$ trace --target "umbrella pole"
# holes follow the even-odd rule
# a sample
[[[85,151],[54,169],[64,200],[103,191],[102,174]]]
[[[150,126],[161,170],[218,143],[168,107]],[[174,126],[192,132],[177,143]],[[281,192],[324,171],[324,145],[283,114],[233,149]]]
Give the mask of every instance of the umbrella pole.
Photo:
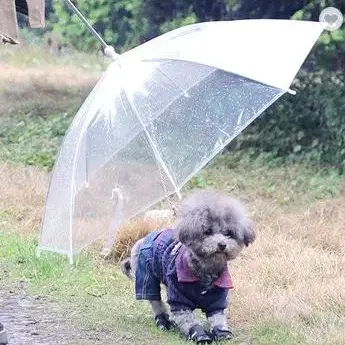
[[[105,55],[115,60],[118,58],[119,54],[117,54],[112,46],[108,45],[98,33],[92,26],[78,9],[72,2],[71,0],[64,0],[64,1],[84,24],[92,35],[98,40],[102,47],[104,51]]]
[[[126,98],[135,114],[141,125],[151,146],[158,166],[160,177],[164,191],[165,195],[168,199],[169,205],[172,209],[175,214],[174,206],[172,204],[167,188],[165,179],[164,174],[165,173],[173,187],[175,192],[178,196],[181,201],[182,197],[176,184],[163,159],[160,154],[156,144],[157,140],[156,141],[155,131],[151,114],[149,119],[152,129],[152,137],[150,134],[139,113],[139,112],[132,99],[129,97],[125,88],[123,88]]]

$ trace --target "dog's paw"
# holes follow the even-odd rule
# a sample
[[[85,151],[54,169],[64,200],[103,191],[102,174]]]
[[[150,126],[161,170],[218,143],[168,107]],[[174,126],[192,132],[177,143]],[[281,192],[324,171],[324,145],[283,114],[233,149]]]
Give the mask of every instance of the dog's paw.
[[[169,320],[169,315],[165,313],[164,313],[157,315],[155,318],[156,325],[159,329],[163,331],[167,331],[172,329],[176,327],[175,326],[173,322]]]
[[[190,329],[189,335],[189,339],[194,341],[198,344],[209,344],[213,341],[200,325],[196,325]]]
[[[221,328],[215,327],[214,327],[212,331],[212,336],[213,340],[217,341],[221,341],[230,340],[234,337],[233,333],[229,330],[219,329]]]

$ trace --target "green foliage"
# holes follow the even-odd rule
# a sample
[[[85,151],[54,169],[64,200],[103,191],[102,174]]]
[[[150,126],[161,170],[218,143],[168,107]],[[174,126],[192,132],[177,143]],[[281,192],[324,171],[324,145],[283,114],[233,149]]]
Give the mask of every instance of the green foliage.
[[[71,114],[66,113],[58,116],[50,116],[47,118],[38,117],[32,118],[31,117],[18,119],[17,121],[12,120],[2,120],[0,130],[0,159],[12,161],[19,163],[23,163],[26,165],[33,165],[43,167],[50,169],[53,167],[58,148],[62,141],[64,135],[71,121]]]
[[[147,20],[148,26],[148,31],[141,33],[144,40],[152,38],[161,34],[182,26],[198,22],[199,19],[194,10],[194,5],[191,1],[181,0],[172,1],[166,0],[162,1],[156,0],[148,0],[141,3],[141,15]]]
[[[264,345],[268,344],[273,345],[288,345],[305,344],[306,342],[304,336],[298,328],[291,327],[287,327],[287,325],[277,323],[277,321],[273,320],[271,322],[267,322],[267,325],[261,325],[257,328],[252,337],[256,345]]]
[[[41,31],[35,30],[30,30],[29,28],[25,27],[20,30],[20,38],[21,42],[24,42],[29,45],[36,45],[41,43],[43,32]]]
[[[43,253],[39,258],[37,255],[37,237],[30,236],[26,237],[15,234],[10,235],[0,232],[0,258],[6,258],[19,266],[22,272],[22,278],[33,280],[39,283],[43,280],[50,279],[52,280],[61,279],[70,272],[69,270],[67,257],[49,253]],[[75,266],[79,269],[90,269],[91,265],[90,254],[82,253],[78,258]]]
[[[322,9],[329,6],[337,7],[340,11],[345,12],[345,3],[341,0],[305,0],[281,1],[271,0],[263,1],[249,0],[245,1],[231,0],[196,1],[184,0],[121,0],[114,2],[103,0],[79,0],[77,6],[108,44],[112,45],[121,52],[137,45],[144,41],[181,26],[204,21],[265,18],[308,20],[317,20]],[[99,44],[77,17],[73,14],[63,1],[54,0],[54,30],[62,33],[66,41],[80,50],[96,50]],[[340,69],[345,63],[345,27],[334,32],[324,32],[306,67],[317,69],[315,65],[330,69]]]
[[[282,206],[286,206],[306,204],[316,200],[339,196],[342,186],[343,178],[336,169],[330,168],[321,168],[310,165],[306,162],[293,163],[289,162],[284,164],[283,160],[277,158],[273,159],[269,154],[259,154],[255,158],[249,154],[247,149],[242,151],[235,151],[230,154],[225,153],[216,157],[210,164],[197,175],[191,179],[186,187],[186,191],[196,188],[205,188],[209,187],[214,188],[231,193],[240,197],[244,195],[249,199],[255,201],[257,197],[264,198]]]
[[[343,170],[345,166],[345,79],[343,73],[318,72],[320,73],[305,73],[300,75],[293,88],[297,90],[296,96],[286,95],[266,111],[263,116],[254,122],[237,141],[236,148],[249,150],[253,157],[263,153],[272,158],[287,158],[294,161],[299,160],[335,166]]]
[[[192,177],[190,181],[188,182],[188,186],[187,188],[191,189],[198,188],[202,189],[214,186],[216,184],[215,181],[210,178],[203,175],[197,175],[193,177]]]
[[[81,329],[94,329],[95,326],[109,338],[109,334],[114,334],[115,342],[101,342],[104,344],[115,343],[119,345],[135,345],[152,344],[182,345],[186,342],[176,332],[164,333],[159,331],[152,321],[149,305],[134,303],[132,283],[125,278],[116,265],[99,260],[94,253],[82,253],[77,256],[72,270],[64,256],[42,252],[40,257],[36,257],[37,240],[30,236],[24,236],[2,233],[0,227],[0,281],[17,293],[18,280],[27,284],[26,293],[53,298],[55,307],[54,314],[58,320],[61,311],[70,328]],[[43,300],[41,304],[48,308],[52,305]],[[95,340],[88,342],[81,341],[80,344],[94,344]],[[77,309],[78,311],[79,318],[74,315]],[[52,315],[48,311],[42,315]]]
[[[345,28],[344,24],[341,28],[335,31],[325,31],[321,36],[317,43],[315,48],[312,52],[311,56],[309,59],[309,67],[316,69],[323,68],[329,70],[340,70],[344,69],[345,61]],[[292,19],[301,20],[312,20],[317,21],[319,20],[319,16],[322,10],[327,7],[334,7],[340,10],[340,12],[345,13],[345,2],[342,0],[313,0],[308,2],[304,6],[300,6],[299,10],[292,15]]]
[[[140,6],[140,0],[120,0],[115,2],[111,2],[106,0],[79,0],[77,5],[79,9],[85,16],[107,43],[115,47],[120,51],[139,44],[139,34],[144,29],[145,24],[138,14]],[[61,33],[65,38],[67,42],[79,49],[84,51],[91,50],[96,50],[99,44],[82,23],[78,17],[74,14],[71,11],[63,1],[58,0],[54,0],[55,23],[54,27],[54,31]]]
[[[317,21],[320,13],[325,7],[333,6],[345,13],[345,2],[341,0],[296,0],[286,1],[268,0],[264,1],[250,0],[243,1],[235,0],[192,1],[188,0],[121,0],[114,2],[103,0],[78,0],[77,6],[108,44],[112,45],[120,52],[127,50],[147,40],[178,27],[198,22],[217,20],[249,19],[266,18],[308,20]],[[54,23],[54,30],[62,34],[66,41],[80,50],[89,51],[95,51],[99,44],[77,17],[72,12],[62,0],[53,0],[54,16],[50,16]],[[316,70],[320,67],[332,70],[341,69],[345,62],[345,26],[334,32],[325,32],[322,36],[305,67]]]
[[[192,12],[191,12],[186,16],[181,17],[168,21],[164,22],[159,28],[160,33],[165,33],[180,27],[196,23],[197,19],[196,15]]]

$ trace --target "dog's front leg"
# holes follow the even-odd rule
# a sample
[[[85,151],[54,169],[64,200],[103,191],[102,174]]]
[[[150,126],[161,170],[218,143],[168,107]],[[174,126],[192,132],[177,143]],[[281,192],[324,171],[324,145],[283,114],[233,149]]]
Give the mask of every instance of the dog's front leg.
[[[217,341],[222,340],[229,340],[233,338],[233,335],[229,328],[227,324],[227,319],[226,314],[224,310],[220,310],[207,315],[207,318],[210,324],[211,331],[213,339]]]
[[[191,310],[185,309],[187,310],[182,310],[172,311],[172,319],[176,324],[180,331],[183,336],[194,341],[198,344],[209,344],[213,341],[207,334],[202,327],[200,322]]]
[[[169,315],[166,308],[164,304],[161,300],[152,300],[154,301],[149,301],[150,304],[152,309],[156,324],[158,328],[164,331],[167,330],[174,328],[174,324],[170,320]]]

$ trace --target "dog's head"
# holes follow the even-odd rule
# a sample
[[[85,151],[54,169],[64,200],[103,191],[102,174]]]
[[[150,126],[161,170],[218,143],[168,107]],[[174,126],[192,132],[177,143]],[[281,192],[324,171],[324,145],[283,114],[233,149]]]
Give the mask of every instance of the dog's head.
[[[244,208],[240,202],[229,196],[210,191],[204,191],[195,193],[188,197],[179,207],[175,227],[177,231],[179,241],[191,249],[194,254],[205,260],[219,259],[234,260],[244,247],[247,246],[255,240],[255,234],[251,222],[247,217]]]

